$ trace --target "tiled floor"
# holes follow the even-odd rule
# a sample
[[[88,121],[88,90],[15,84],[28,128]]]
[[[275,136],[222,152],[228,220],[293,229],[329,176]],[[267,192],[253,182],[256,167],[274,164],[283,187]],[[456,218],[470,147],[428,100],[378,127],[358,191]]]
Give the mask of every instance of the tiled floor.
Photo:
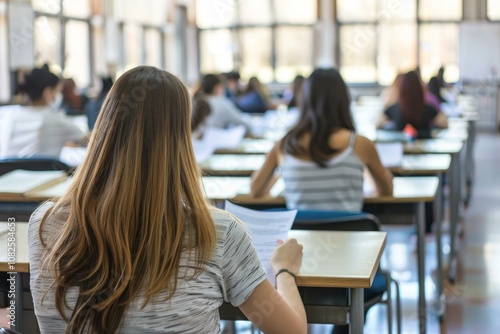
[[[428,309],[428,334],[493,334],[500,333],[500,155],[500,137],[488,134],[480,134],[478,138],[475,151],[476,171],[472,200],[469,207],[464,213],[464,237],[460,247],[460,257],[458,282],[454,285],[446,284],[447,306],[446,321],[440,325],[433,309],[435,298],[435,241],[432,235],[427,237],[426,277]],[[390,228],[387,246],[382,262],[383,267],[391,270],[393,277],[399,281],[402,293],[403,309],[403,333],[418,333],[417,304],[416,243],[416,239],[410,227]],[[368,314],[365,330],[367,334],[387,333],[385,306],[375,306]],[[313,326],[310,332],[316,334],[330,333],[332,326]],[[0,310],[0,326],[5,325],[6,315],[5,310]],[[449,249],[446,237],[444,249]],[[243,330],[239,333],[247,333],[250,331]],[[243,322],[241,328],[248,327]]]

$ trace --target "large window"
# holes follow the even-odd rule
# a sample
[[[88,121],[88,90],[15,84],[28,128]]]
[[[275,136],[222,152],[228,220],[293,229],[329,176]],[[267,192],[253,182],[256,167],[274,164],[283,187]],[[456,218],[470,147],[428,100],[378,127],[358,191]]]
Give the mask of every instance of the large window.
[[[196,0],[196,7],[197,25],[199,29],[200,61],[201,73],[213,72],[218,73],[233,70],[239,70],[242,77],[247,79],[254,75],[264,82],[290,82],[298,74],[307,75],[312,71],[314,55],[314,25],[317,21],[317,0],[242,0],[238,1],[228,0]]]
[[[73,78],[78,87],[83,88],[87,87],[91,85],[92,62],[91,61],[91,26],[90,22],[91,14],[91,0],[54,0],[50,1],[42,0],[32,0],[32,5],[36,15],[34,27],[35,61],[36,65],[40,66],[46,63],[52,68],[67,78]]]
[[[442,66],[446,67],[446,80],[453,82],[459,80],[459,65],[458,61],[459,45],[459,22],[462,17],[462,0],[337,0],[336,12],[340,45],[339,52],[340,65],[341,71],[346,81],[353,83],[371,83],[390,84],[398,73],[414,69],[419,67],[424,80],[428,80]]]
[[[168,1],[162,0],[145,0],[141,1],[125,0],[113,0],[114,18],[120,23],[121,49],[120,51],[121,55],[119,66],[120,72],[142,64],[161,68],[165,68],[165,42],[164,27],[167,20],[167,13]]]
[[[498,0],[488,0],[487,5],[487,14],[489,19],[497,21],[500,20],[500,1]]]

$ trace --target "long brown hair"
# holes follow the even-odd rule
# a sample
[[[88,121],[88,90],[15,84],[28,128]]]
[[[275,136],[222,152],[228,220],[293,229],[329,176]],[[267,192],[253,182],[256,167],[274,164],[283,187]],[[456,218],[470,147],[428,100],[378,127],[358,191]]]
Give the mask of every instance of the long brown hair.
[[[158,292],[167,291],[170,299],[176,290],[178,277],[184,277],[179,268],[181,253],[188,252],[196,264],[195,276],[200,273],[204,264],[212,256],[216,242],[216,230],[200,186],[200,173],[196,163],[191,141],[191,101],[186,87],[173,75],[152,67],[138,67],[123,74],[108,94],[91,135],[87,157],[77,171],[70,189],[43,218],[39,233],[42,241],[42,231],[47,220],[65,217],[65,224],[58,233],[53,244],[45,246],[42,268],[48,270],[54,278],[56,309],[68,323],[66,333],[114,333],[118,330],[128,306],[139,294],[144,295],[144,307]],[[78,299],[69,319],[65,315],[69,309],[65,297],[73,286],[79,289]]]
[[[334,69],[316,69],[306,81],[303,88],[303,93],[301,97],[300,118],[298,123],[282,140],[280,146],[281,150],[295,156],[302,155],[309,155],[314,162],[321,166],[325,166],[326,161],[336,150],[330,147],[329,140],[331,134],[340,129],[344,129],[355,131],[354,125],[350,111],[350,99],[348,90],[339,72]],[[310,134],[310,141],[307,148],[300,145],[300,139],[306,134]]]
[[[410,71],[402,76],[399,92],[399,98],[398,102],[402,112],[405,123],[410,124],[417,129],[419,129],[423,127],[425,123],[431,120],[424,120],[425,108],[424,91],[418,74],[414,71]]]

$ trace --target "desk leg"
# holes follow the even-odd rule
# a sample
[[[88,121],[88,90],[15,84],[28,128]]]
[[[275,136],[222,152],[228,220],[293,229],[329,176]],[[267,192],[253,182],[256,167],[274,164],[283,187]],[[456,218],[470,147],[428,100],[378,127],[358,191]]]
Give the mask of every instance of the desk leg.
[[[417,232],[418,236],[417,240],[418,262],[418,275],[419,291],[418,310],[420,334],[426,333],[426,311],[425,288],[425,202],[421,202],[416,204]]]
[[[351,300],[350,323],[350,334],[362,334],[364,325],[364,288],[351,288]]]
[[[443,274],[442,255],[442,223],[443,219],[442,215],[443,199],[443,174],[438,174],[439,181],[438,192],[435,200],[434,207],[434,211],[436,226],[436,240],[437,262],[437,299],[438,305],[437,309],[440,320],[444,320],[445,310],[444,282]]]
[[[23,303],[23,286],[22,282],[23,278],[23,274],[18,272],[19,273],[15,273],[15,280],[16,278],[15,285],[15,326],[11,326],[11,330],[12,329],[18,332],[23,332],[23,308],[24,310]]]
[[[459,218],[459,208],[461,196],[461,182],[460,178],[461,174],[460,165],[460,154],[453,154],[450,182],[450,193],[449,197],[450,199],[449,203],[450,215],[450,245],[449,268],[448,279],[449,277],[450,282],[454,282],[456,277],[456,233],[458,228]]]

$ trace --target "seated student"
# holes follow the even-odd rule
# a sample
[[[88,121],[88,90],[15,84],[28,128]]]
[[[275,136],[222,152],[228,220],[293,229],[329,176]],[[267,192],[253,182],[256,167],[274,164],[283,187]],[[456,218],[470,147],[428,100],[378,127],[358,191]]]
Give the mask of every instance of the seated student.
[[[62,79],[62,94],[63,98],[61,107],[67,115],[79,115],[83,114],[84,110],[84,106],[88,103],[88,97],[84,95],[77,94],[77,89],[76,84],[73,79],[69,78],[70,79]]]
[[[199,91],[196,93],[203,93],[207,96],[207,100],[210,106],[211,114],[207,120],[207,127],[224,128],[228,127],[230,125],[242,125],[249,126],[242,112],[228,99],[224,95],[224,90],[221,79],[217,75],[209,74],[203,77],[199,85]]]
[[[94,99],[89,102],[85,105],[85,112],[87,116],[88,120],[88,126],[90,130],[93,128],[105,98],[109,91],[110,91],[113,84],[113,81],[111,77],[101,77],[101,90],[98,96]]]
[[[251,77],[246,87],[242,93],[235,101],[238,108],[244,112],[249,113],[264,113],[273,107],[268,95],[264,87],[257,77]]]
[[[225,74],[225,96],[230,99],[233,100],[240,96],[241,94],[240,80],[240,76],[239,72],[233,71]]]
[[[8,111],[2,115],[2,121],[0,125],[0,158],[27,158],[39,156],[58,158],[63,147],[68,141],[82,141],[86,134],[70,121],[65,114],[59,111],[61,91],[58,77],[49,71],[47,67],[34,69],[26,76],[20,90],[29,96],[29,105],[23,106],[9,107]]]
[[[286,90],[283,94],[283,98],[287,101],[288,101],[288,108],[296,108],[300,106],[300,96],[305,79],[302,75],[297,75],[292,83],[292,87]]]
[[[355,134],[354,127],[349,108],[350,104],[348,90],[339,72],[332,69],[320,69],[314,71],[304,85],[299,123],[276,145],[268,155],[263,167],[253,175],[251,191],[254,196],[264,195],[271,186],[275,169],[280,165],[282,176],[285,182],[285,195],[287,207],[291,209],[315,210],[361,211],[363,203],[363,167],[367,166],[375,181],[378,192],[382,195],[392,195],[392,174],[382,166],[374,144],[366,138]],[[334,334],[349,333],[349,326],[334,326]],[[366,299],[376,292],[366,289]]]
[[[194,138],[199,139],[203,136],[203,133],[206,127],[208,117],[211,113],[211,109],[206,96],[202,93],[196,93],[193,97],[192,110],[191,127],[192,133]]]
[[[304,85],[299,122],[282,140],[278,142],[269,154],[261,170],[255,173],[252,182],[251,191],[254,196],[264,195],[271,186],[275,169],[280,166],[285,185],[285,195],[287,207],[293,209],[361,211],[363,202],[363,168],[367,167],[374,179],[378,192],[382,195],[392,195],[392,174],[382,166],[374,144],[365,137],[356,135],[350,111],[350,100],[347,88],[338,71],[333,69],[319,69],[314,71]]]
[[[171,74],[152,67],[138,67],[123,74],[117,81],[108,95],[91,136],[87,156],[76,172],[71,188],[56,203],[48,202],[38,208],[30,218],[29,229],[30,283],[36,317],[42,333],[180,333],[184,334],[221,333],[219,309],[224,300],[237,307],[265,333],[306,333],[307,328],[305,311],[293,275],[299,272],[302,258],[302,247],[293,238],[276,247],[270,262],[277,275],[277,292],[271,284],[242,223],[233,216],[211,206],[205,198],[200,183],[201,176],[195,160],[191,139],[191,109],[189,91],[178,78]],[[132,95],[136,87],[146,87],[143,97],[132,107],[126,97]],[[272,302],[273,312],[263,314],[260,305]]]
[[[423,88],[417,73],[412,71],[403,75],[399,92],[399,97],[397,102],[384,111],[384,115],[379,123],[379,127],[385,127],[390,122],[395,130],[402,131],[407,125],[411,125],[417,132],[417,138],[431,138],[431,128],[435,126],[442,127],[446,127],[446,118],[443,114],[438,112],[435,108],[425,103]]]

